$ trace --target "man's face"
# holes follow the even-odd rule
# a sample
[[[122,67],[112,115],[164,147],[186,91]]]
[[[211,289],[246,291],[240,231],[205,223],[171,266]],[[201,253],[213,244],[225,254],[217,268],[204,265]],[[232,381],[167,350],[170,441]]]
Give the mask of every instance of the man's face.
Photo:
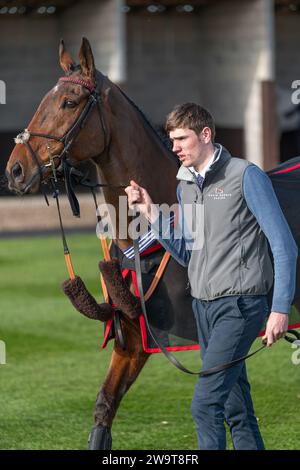
[[[173,144],[173,150],[177,155],[179,159],[183,166],[188,167],[192,166],[197,167],[197,165],[201,164],[203,160],[206,156],[208,142],[205,133],[208,128],[204,128],[202,132],[198,136],[194,130],[186,128],[177,128],[169,132],[169,136]],[[210,142],[210,136],[209,139]]]

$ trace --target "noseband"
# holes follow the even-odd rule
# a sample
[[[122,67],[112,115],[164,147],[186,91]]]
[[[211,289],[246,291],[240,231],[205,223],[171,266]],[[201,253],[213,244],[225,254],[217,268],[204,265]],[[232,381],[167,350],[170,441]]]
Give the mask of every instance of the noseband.
[[[66,179],[69,179],[67,174],[70,167],[67,162],[67,157],[70,146],[78,135],[80,131],[84,128],[91,113],[95,106],[97,105],[105,142],[102,154],[108,145],[108,134],[105,127],[103,116],[100,106],[101,91],[104,80],[104,77],[98,71],[97,73],[96,87],[91,82],[66,76],[59,78],[59,81],[74,83],[87,89],[90,93],[87,101],[77,120],[73,123],[69,130],[61,137],[58,137],[50,134],[33,132],[27,129],[22,132],[14,139],[16,144],[22,144],[26,147],[33,159],[38,169],[38,173],[33,176],[28,185],[29,186],[39,173],[41,183],[46,183],[44,180],[44,176],[46,169],[51,168],[55,180],[56,182],[56,171],[62,164],[62,169]],[[49,163],[41,163],[41,162],[37,154],[29,142],[31,137],[39,137],[63,143],[63,149],[59,155],[52,155],[49,144],[47,147],[49,155]],[[55,165],[54,159],[58,160],[59,164]]]

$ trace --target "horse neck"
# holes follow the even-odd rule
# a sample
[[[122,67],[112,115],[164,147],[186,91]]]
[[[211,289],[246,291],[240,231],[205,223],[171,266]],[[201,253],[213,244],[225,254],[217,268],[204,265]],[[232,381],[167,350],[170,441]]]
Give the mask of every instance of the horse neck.
[[[114,85],[109,98],[109,109],[110,144],[107,156],[99,162],[98,166],[103,180],[110,185],[128,185],[132,179],[148,191],[154,203],[160,204],[165,203],[171,205],[176,201],[176,180],[177,166],[169,151],[156,133],[146,121],[140,113],[121,93]],[[108,187],[104,192],[106,202],[115,208],[117,227],[119,226],[120,217],[119,208],[119,195],[125,196],[124,190],[116,190]],[[132,243],[130,239],[120,241],[118,229],[116,229],[116,236],[119,246],[123,248]]]

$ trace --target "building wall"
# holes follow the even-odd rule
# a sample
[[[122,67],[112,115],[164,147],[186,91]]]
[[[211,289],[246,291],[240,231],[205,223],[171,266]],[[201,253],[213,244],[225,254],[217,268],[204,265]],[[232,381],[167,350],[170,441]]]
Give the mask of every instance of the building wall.
[[[300,17],[298,12],[287,14],[280,13],[276,15],[275,27],[276,29],[276,78],[278,94],[280,119],[282,131],[291,130],[297,126],[298,120],[296,114],[288,119],[284,117],[284,113],[288,111],[292,108],[292,93],[296,90],[292,88],[292,83],[296,80],[300,80],[300,54],[299,50],[300,34]]]
[[[209,109],[214,116],[219,127],[231,129],[245,128],[245,156],[261,165],[262,159],[260,92],[260,80],[273,78],[272,47],[272,4],[272,0],[250,0],[237,3],[233,1],[219,2],[205,7],[201,14],[128,14],[127,27],[128,92],[140,107],[157,123],[163,123],[167,113],[175,104],[188,101],[196,101]]]
[[[58,62],[58,51],[59,41],[62,36],[65,40],[66,45],[73,53],[76,61],[82,36],[86,36],[90,41],[95,54],[95,62],[102,72],[109,75],[114,81],[124,81],[124,56],[122,48],[125,43],[122,22],[123,17],[120,10],[121,0],[104,0],[100,2],[94,1],[81,2],[60,15],[42,16],[0,16],[0,29],[1,33],[0,50],[0,79],[6,83],[6,104],[0,106],[0,131],[9,131],[25,127],[44,94],[55,84],[61,72]]]
[[[168,111],[177,103],[188,101],[198,101],[211,110],[219,127],[234,132],[244,129],[245,152],[243,156],[262,165],[261,104],[261,94],[260,81],[273,79],[273,53],[272,0],[222,1],[207,5],[200,14],[173,14],[145,15],[125,14],[121,12],[122,0],[92,0],[76,4],[60,15],[48,17],[0,17],[1,42],[0,47],[0,79],[5,81],[7,86],[7,104],[0,106],[0,132],[9,132],[25,127],[44,93],[54,84],[61,73],[58,64],[58,45],[60,37],[64,37],[67,46],[76,59],[82,35],[90,39],[98,68],[115,82],[126,82],[126,91],[156,124],[162,124]]]
[[[94,0],[87,2],[80,2],[69,8],[63,13],[59,19],[59,29],[68,47],[76,60],[82,36],[87,37],[91,43],[97,68],[102,72],[106,74],[114,81],[119,83],[125,81],[125,50],[126,44],[124,18],[122,11],[123,0]]]
[[[122,0],[91,0],[84,2],[80,2],[59,15],[30,15],[26,16],[8,15],[0,15],[0,78],[6,85],[6,104],[0,104],[0,146],[1,150],[0,173],[3,172],[8,157],[14,145],[12,137],[20,130],[26,127],[45,93],[54,86],[58,78],[62,73],[58,60],[58,50],[60,38],[64,38],[67,48],[72,51],[74,59],[78,61],[78,53],[82,36],[86,36],[90,40],[95,56],[95,64],[104,74],[108,74],[115,82],[122,82],[125,78],[124,56],[125,40],[124,16],[121,12]]]
[[[300,52],[299,48],[300,38],[300,16],[298,12],[297,13],[283,14],[277,14],[275,19],[276,37],[276,78],[278,85],[286,88],[291,89],[291,83],[295,80],[300,78]]]
[[[0,132],[22,129],[27,125],[35,109],[43,96],[56,81],[59,71],[57,60],[58,54],[58,26],[54,17],[0,17],[0,29],[1,33],[0,50],[0,79],[6,82],[6,104],[0,106]]]
[[[300,116],[299,111],[289,115],[296,108],[292,101],[293,93],[297,93],[297,98],[299,98],[299,83],[297,86],[297,90],[291,86],[295,80],[300,80],[300,54],[299,50],[300,34],[300,17],[299,12],[294,12],[290,11],[289,13],[277,13],[275,22],[276,32],[276,74],[278,115],[280,143],[280,156],[283,161],[300,154],[300,141],[299,137],[300,129]]]

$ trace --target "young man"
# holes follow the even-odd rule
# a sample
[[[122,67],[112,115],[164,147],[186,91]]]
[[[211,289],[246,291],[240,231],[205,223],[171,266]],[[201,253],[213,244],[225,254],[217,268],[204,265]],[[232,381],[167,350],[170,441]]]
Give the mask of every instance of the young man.
[[[162,244],[178,262],[188,267],[188,272],[203,362],[202,369],[206,370],[246,355],[262,327],[269,311],[267,300],[267,294],[273,285],[272,306],[266,328],[265,338],[269,347],[286,334],[288,326],[288,316],[295,288],[297,248],[267,175],[255,165],[245,160],[231,157],[228,151],[219,144],[214,144],[215,128],[213,118],[207,110],[193,103],[187,103],[177,107],[167,116],[166,128],[181,163],[177,176],[179,181],[177,195],[181,211],[182,227],[174,229],[159,223],[158,211],[146,190],[133,181],[126,189],[129,207],[135,206],[152,224],[152,228]],[[197,427],[199,449],[226,449],[225,420],[229,426],[233,443],[235,449],[265,449],[254,412],[245,363],[242,362],[232,367],[198,379],[191,408],[192,415]],[[190,237],[193,214],[197,214],[192,238]],[[274,274],[269,253],[269,245],[273,256]],[[184,210],[190,205],[193,210]]]

